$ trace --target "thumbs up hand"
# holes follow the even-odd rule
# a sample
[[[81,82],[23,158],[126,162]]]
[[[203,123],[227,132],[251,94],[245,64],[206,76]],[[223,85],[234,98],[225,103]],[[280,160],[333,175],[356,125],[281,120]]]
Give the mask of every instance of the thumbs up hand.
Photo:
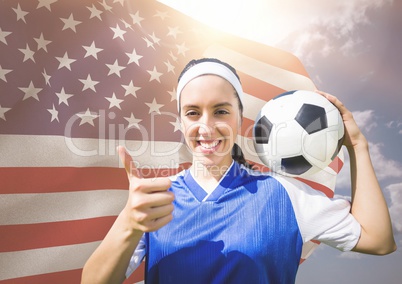
[[[171,221],[173,217],[172,214],[174,208],[173,204],[174,198],[174,194],[167,190],[171,187],[171,182],[169,178],[155,178],[149,179],[141,178],[139,171],[135,167],[132,159],[124,147],[119,146],[118,149],[119,156],[125,168],[129,182],[129,195],[127,203],[122,212],[125,215],[127,224],[129,224],[129,229],[145,232],[150,232],[155,231],[162,227]]]

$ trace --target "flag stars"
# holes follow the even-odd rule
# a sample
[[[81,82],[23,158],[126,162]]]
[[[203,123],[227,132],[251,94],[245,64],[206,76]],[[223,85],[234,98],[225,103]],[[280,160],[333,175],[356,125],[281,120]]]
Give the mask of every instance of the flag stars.
[[[47,45],[52,42],[48,40],[44,40],[43,33],[41,33],[39,38],[35,38],[33,39],[37,42],[38,48],[38,50],[42,49],[46,51],[44,52],[47,52]]]
[[[124,6],[124,1],[126,0],[114,0],[113,3],[120,3],[123,8]]]
[[[11,32],[3,31],[0,26],[0,41],[7,45],[6,37],[11,34]]]
[[[105,0],[103,0],[102,3],[100,3],[103,7],[105,11],[112,11],[112,7],[107,4]]]
[[[80,82],[84,84],[82,91],[89,89],[94,90],[92,91],[96,92],[95,85],[96,85],[100,82],[99,81],[95,81],[91,78],[90,74],[88,74],[87,79],[79,79]]]
[[[170,101],[176,100],[177,98],[176,91],[175,87],[172,91],[168,91],[169,95],[171,96],[171,100]]]
[[[50,80],[51,76],[47,74],[45,68],[44,71],[43,70],[42,74],[43,75],[46,85],[52,86],[50,84]]]
[[[0,105],[0,119],[4,119],[2,120],[6,121],[5,114],[7,112],[10,110],[11,110],[11,108],[7,108],[3,107]]]
[[[90,11],[91,15],[90,13],[90,19],[95,18],[93,17],[97,17],[100,21],[101,19],[101,14],[103,13],[102,11],[97,9],[93,3],[92,6],[93,7],[88,7],[86,8]]]
[[[174,132],[176,132],[181,130],[181,124],[178,117],[177,119],[176,117],[176,121],[174,122],[170,122],[170,125],[171,123],[174,127],[173,133]]]
[[[155,48],[153,44],[154,44],[152,41],[145,37],[143,37],[143,40],[146,42],[147,46],[148,47],[152,47],[155,51]]]
[[[112,97],[108,98],[110,97],[105,97],[105,99],[109,101],[110,105],[109,104],[109,109],[112,109],[110,108],[115,107],[121,110],[121,106],[119,105],[125,100],[119,99],[117,98],[114,92],[112,96]]]
[[[77,60],[73,59],[70,59],[67,52],[66,51],[63,57],[56,57],[60,64],[59,65],[58,70],[64,67],[71,71],[71,64]]]
[[[25,23],[26,23],[25,16],[29,13],[27,12],[22,10],[19,3],[18,2],[17,8],[13,8],[13,9],[17,16],[17,21],[21,20]]]
[[[125,41],[124,36],[124,35],[126,32],[126,31],[121,29],[119,25],[120,24],[116,24],[116,28],[111,27],[111,28],[114,33],[113,39],[119,38],[123,40],[124,41]]]
[[[141,89],[140,87],[137,87],[133,85],[133,81],[130,81],[129,85],[122,85],[122,87],[126,90],[125,95],[126,96],[131,95],[135,97],[136,99],[137,97],[136,91],[137,91]]]
[[[180,45],[176,45],[176,46],[178,50],[178,54],[183,54],[181,55],[185,56],[185,53],[190,49],[186,47],[185,43],[184,43]]]
[[[52,121],[57,120],[57,122],[59,122],[58,113],[58,112],[55,108],[54,103],[52,109],[47,109],[51,115],[51,122],[54,122]]]
[[[76,32],[76,26],[82,22],[74,20],[73,15],[72,13],[71,13],[68,19],[63,18],[59,18],[63,21],[64,25],[62,29],[63,30],[70,29],[75,32]]]
[[[152,35],[149,35],[151,38],[153,42],[153,43],[160,45],[159,43],[160,41],[161,40],[157,37],[156,36],[153,31]]]
[[[163,20],[168,17],[168,13],[166,10],[165,12],[157,11],[155,15],[154,16],[154,17],[158,17],[162,19]]]
[[[160,84],[160,77],[163,73],[158,72],[155,66],[154,66],[153,70],[147,70],[147,71],[151,76],[149,82],[150,82],[154,80],[158,81]]]
[[[139,61],[143,56],[137,54],[135,49],[135,47],[131,53],[126,53],[126,54],[129,58],[128,64],[133,63],[133,62],[137,64],[139,67]]]
[[[38,9],[42,7],[46,7],[50,12],[51,10],[51,9],[50,5],[58,1],[56,0],[38,0],[39,4],[38,2],[37,10]]]
[[[137,11],[136,14],[132,15],[134,14],[130,14],[131,17],[133,21],[134,26],[135,25],[139,25],[141,28],[141,21],[142,21],[145,19],[141,17],[140,18],[139,11]]]
[[[118,65],[118,61],[117,58],[113,64],[106,64],[106,65],[109,69],[109,71],[108,76],[114,74],[115,74],[119,77],[121,77],[120,75],[120,71],[121,71],[126,68],[124,66],[120,66]]]
[[[153,113],[151,112],[157,112],[155,113],[161,114],[160,109],[160,108],[164,106],[163,104],[159,104],[157,103],[155,97],[152,102],[153,103],[145,103],[149,108],[149,114]]]
[[[25,49],[19,49],[19,51],[21,51],[24,55],[23,63],[24,62],[28,60],[33,60],[31,61],[35,62],[34,57],[33,57],[35,52],[32,50],[30,48],[27,42]]]
[[[177,61],[178,59],[172,52],[171,50],[169,53],[170,58],[171,57],[173,61]]]
[[[176,73],[174,72],[175,66],[171,64],[169,60],[166,60],[168,61],[163,63],[166,65],[168,72],[172,72],[174,74]]]
[[[167,36],[171,36],[176,39],[177,35],[182,33],[179,29],[179,27],[168,27],[169,32],[168,32]]]
[[[98,48],[95,46],[95,42],[93,41],[90,46],[83,46],[83,47],[86,51],[86,55],[85,53],[84,58],[89,57],[87,56],[92,56],[96,59],[98,59],[97,56],[98,53],[104,49]]]
[[[79,113],[75,114],[81,119],[79,126],[80,124],[80,126],[87,123],[93,126],[95,126],[94,124],[94,120],[100,116],[95,113],[91,113],[88,107],[86,111],[84,112],[86,113]]]
[[[24,92],[24,96],[23,100],[25,100],[32,97],[38,101],[39,101],[38,94],[42,89],[43,88],[36,88],[33,83],[32,80],[27,88],[19,88],[20,90]]]
[[[12,71],[11,69],[3,69],[1,65],[0,66],[0,79],[6,82],[7,82],[6,77],[6,75]]]
[[[68,101],[68,99],[72,97],[73,95],[74,94],[69,94],[65,93],[64,87],[62,87],[61,91],[58,93],[56,93],[57,98],[58,96],[59,101],[59,105],[61,105],[63,103],[68,106],[69,106]]]
[[[134,127],[138,129],[140,128],[139,123],[143,120],[135,118],[134,114],[132,112],[130,117],[124,117],[124,118],[128,123],[127,129],[128,128]]]

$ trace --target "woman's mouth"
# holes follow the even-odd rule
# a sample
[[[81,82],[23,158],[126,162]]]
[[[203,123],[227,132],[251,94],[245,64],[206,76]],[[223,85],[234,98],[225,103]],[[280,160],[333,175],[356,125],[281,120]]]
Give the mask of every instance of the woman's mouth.
[[[200,146],[201,151],[205,153],[210,153],[215,152],[221,143],[223,141],[219,140],[200,140],[196,143]]]

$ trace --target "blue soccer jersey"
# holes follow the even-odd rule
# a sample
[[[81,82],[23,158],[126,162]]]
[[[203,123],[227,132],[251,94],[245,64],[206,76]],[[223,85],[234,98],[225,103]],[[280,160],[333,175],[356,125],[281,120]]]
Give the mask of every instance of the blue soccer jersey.
[[[312,239],[318,239],[340,249],[350,250],[358,240],[360,226],[348,212],[348,202],[343,200],[330,200],[299,182],[294,180],[251,171],[234,162],[214,191],[209,195],[195,180],[189,170],[177,176],[171,188],[175,195],[173,218],[171,222],[157,231],[146,234],[139,246],[146,254],[146,274],[145,278],[147,283],[294,283],[301,255],[303,243]]]

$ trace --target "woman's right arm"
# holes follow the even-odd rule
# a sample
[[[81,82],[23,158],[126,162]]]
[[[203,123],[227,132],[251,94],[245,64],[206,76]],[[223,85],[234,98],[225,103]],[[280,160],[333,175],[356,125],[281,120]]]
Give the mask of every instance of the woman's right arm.
[[[174,196],[172,192],[168,191],[172,182],[168,178],[144,179],[140,178],[138,171],[133,165],[133,161],[123,147],[119,147],[118,151],[127,173],[130,185],[128,201],[102,242],[90,257],[84,266],[83,270],[81,283],[120,283],[124,281],[127,268],[132,255],[140,240],[144,232],[149,232],[157,230],[171,221],[172,217]]]

